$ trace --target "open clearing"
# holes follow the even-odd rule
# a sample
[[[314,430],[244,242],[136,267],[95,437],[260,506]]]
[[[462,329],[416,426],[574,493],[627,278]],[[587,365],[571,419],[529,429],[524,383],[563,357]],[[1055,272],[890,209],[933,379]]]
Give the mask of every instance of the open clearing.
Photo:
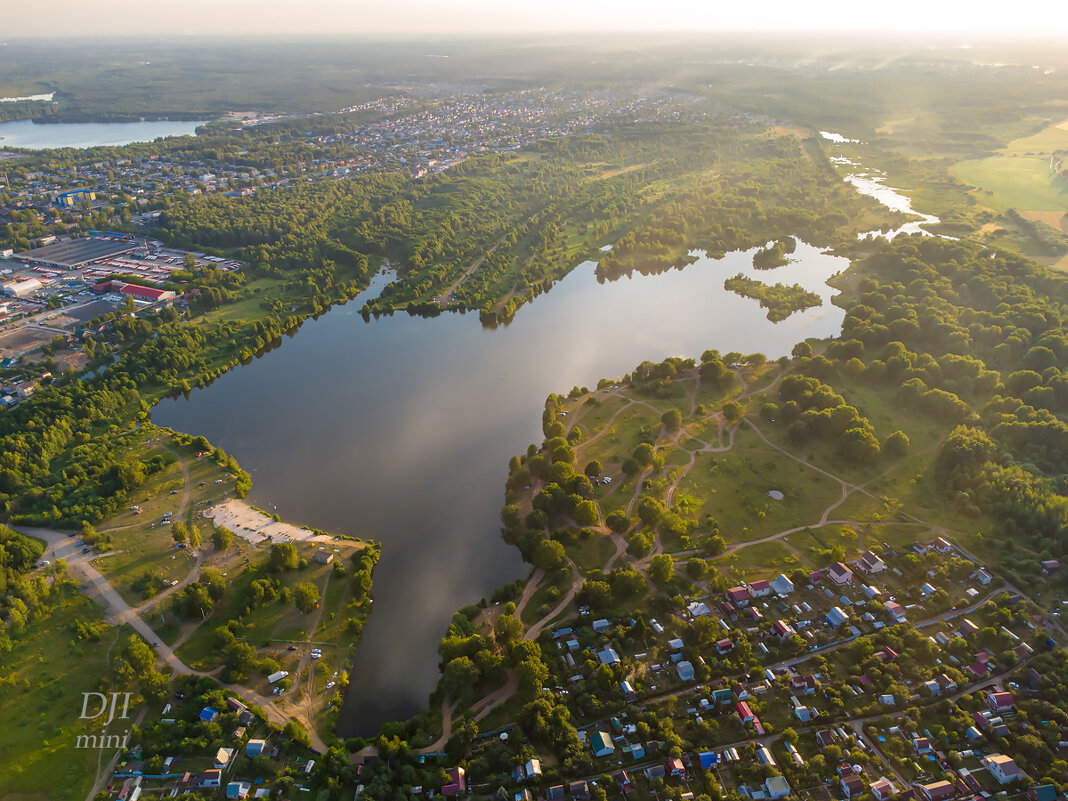
[[[990,203],[1001,209],[1015,208],[1028,216],[1037,212],[1065,212],[1068,208],[1068,181],[1055,175],[1049,165],[1053,152],[1068,150],[1068,120],[1060,123],[1048,126],[1038,133],[1011,141],[997,155],[986,158],[963,161],[956,164],[950,170],[955,177],[991,194]],[[1057,227],[1060,223],[1041,220]]]
[[[304,541],[314,539],[317,535],[312,531],[284,522],[276,521],[240,500],[231,499],[210,507],[203,515],[213,520],[215,525],[229,529],[236,535],[254,543],[267,539],[278,541]]]
[[[953,175],[963,181],[990,193],[990,203],[1002,209],[1011,208],[1044,211],[1068,211],[1068,183],[1051,172],[1048,158],[1000,155],[982,159],[963,161],[950,168]]]

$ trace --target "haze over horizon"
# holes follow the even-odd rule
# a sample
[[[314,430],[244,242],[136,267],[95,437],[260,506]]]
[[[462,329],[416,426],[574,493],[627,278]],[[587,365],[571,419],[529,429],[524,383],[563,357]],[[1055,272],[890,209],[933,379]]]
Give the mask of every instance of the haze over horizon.
[[[178,0],[169,4],[147,4],[126,0],[110,0],[101,4],[87,4],[78,0],[53,0],[38,4],[11,4],[5,10],[4,36],[9,39],[51,37],[194,35],[307,35],[326,34],[388,36],[596,33],[826,32],[915,33],[924,35],[993,38],[1009,38],[1025,34],[1047,38],[1068,35],[1068,15],[1050,15],[1050,4],[1041,0],[1022,0],[1011,7],[987,0],[970,4],[964,13],[958,5],[902,0],[890,8],[843,0],[829,0],[817,5],[771,0],[758,4],[723,6],[698,0],[663,0],[655,5],[634,0],[585,0],[579,4],[568,0],[504,3],[494,0],[309,0],[298,7],[282,0]]]

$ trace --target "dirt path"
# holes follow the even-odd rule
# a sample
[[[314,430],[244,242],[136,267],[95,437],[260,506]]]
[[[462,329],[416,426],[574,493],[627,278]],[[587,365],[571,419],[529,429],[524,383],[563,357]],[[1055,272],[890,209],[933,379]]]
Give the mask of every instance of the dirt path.
[[[214,677],[215,671],[200,671],[187,666],[174,652],[119,594],[109,582],[90,561],[91,554],[82,554],[74,535],[50,529],[26,527],[18,527],[21,532],[44,541],[55,559],[64,559],[72,576],[84,583],[86,595],[104,608],[108,614],[107,621],[114,626],[129,625],[155,650],[158,659],[176,675],[194,675],[204,677]],[[269,719],[279,725],[284,725],[290,718],[279,709],[272,698],[240,686],[220,683],[222,687],[231,690],[247,703],[263,707]]]
[[[501,237],[487,252],[473,262],[457,280],[443,291],[437,298],[437,302],[441,308],[445,308],[449,305],[451,296],[459,286],[479,268],[489,256],[495,253],[506,237]]]
[[[315,686],[315,665],[317,660],[312,659],[310,647],[301,657],[297,669],[298,675],[294,682],[301,681],[303,698],[290,704],[283,702],[278,703],[279,708],[289,714],[291,705],[296,711],[290,714],[309,731],[312,747],[320,753],[326,753],[328,747],[319,735],[314,724],[315,716],[321,706],[316,697]],[[322,601],[314,612],[314,618],[309,621],[308,632],[304,642],[307,646],[314,637],[325,609],[325,600],[333,570],[327,572],[324,584],[320,591]]]

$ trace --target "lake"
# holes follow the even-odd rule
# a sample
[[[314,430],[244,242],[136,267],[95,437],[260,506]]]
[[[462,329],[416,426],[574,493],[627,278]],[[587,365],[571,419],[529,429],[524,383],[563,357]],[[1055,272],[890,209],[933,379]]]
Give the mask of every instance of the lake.
[[[37,124],[29,119],[0,123],[0,147],[15,147],[36,150],[52,148],[84,148],[100,146],[120,146],[138,142],[148,142],[163,137],[195,134],[196,127],[206,124],[206,121],[182,121],[160,120],[117,123],[55,123]]]
[[[437,645],[454,611],[529,571],[516,550],[501,541],[499,521],[509,458],[541,439],[541,413],[546,395],[624,374],[641,362],[674,355],[698,357],[705,348],[782,356],[800,339],[838,335],[845,312],[827,302],[834,293],[825,280],[848,267],[848,261],[799,242],[792,264],[773,270],[754,271],[751,251],[731,253],[721,260],[702,258],[684,269],[599,284],[591,261],[582,264],[550,290],[519,310],[512,324],[493,330],[482,328],[476,313],[424,319],[403,314],[366,321],[357,312],[390,278],[380,273],[362,296],[307,323],[281,346],[185,398],[161,402],[152,412],[155,423],[206,437],[232,454],[255,479],[249,501],[292,522],[382,541],[383,548],[374,583],[375,606],[355,655],[349,695],[339,728],[344,736],[373,735],[386,721],[407,718],[424,708],[438,677]],[[756,302],[723,290],[724,279],[740,272],[768,283],[799,283],[822,296],[824,304],[771,324]]]

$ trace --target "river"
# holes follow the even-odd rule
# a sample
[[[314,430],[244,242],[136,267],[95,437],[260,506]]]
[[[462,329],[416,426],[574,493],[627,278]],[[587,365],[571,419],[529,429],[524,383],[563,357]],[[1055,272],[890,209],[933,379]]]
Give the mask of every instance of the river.
[[[697,357],[707,347],[782,356],[800,339],[838,335],[844,312],[828,302],[834,292],[825,282],[849,262],[799,242],[791,264],[774,270],[754,271],[751,251],[731,253],[719,260],[702,258],[685,269],[598,284],[592,262],[583,263],[548,292],[521,309],[512,324],[491,331],[482,327],[476,314],[446,314],[430,320],[401,314],[365,322],[357,312],[389,279],[381,273],[362,296],[306,324],[281,346],[185,398],[161,402],[152,412],[155,423],[205,436],[234,455],[254,480],[250,501],[294,522],[379,540],[384,544],[374,583],[375,607],[355,655],[350,692],[339,729],[345,736],[375,734],[386,721],[406,718],[424,708],[438,676],[437,645],[454,611],[529,571],[500,537],[498,520],[508,459],[541,439],[541,412],[546,395],[626,373],[639,363],[672,355]],[[822,296],[824,304],[772,324],[756,302],[723,290],[724,279],[740,272],[768,283],[799,283]]]
[[[205,121],[183,121],[161,120],[115,123],[35,123],[30,119],[0,123],[0,147],[15,147],[36,150],[54,148],[85,148],[101,146],[120,146],[138,142],[149,142],[164,137],[186,135],[194,135],[197,127],[206,124]]]

